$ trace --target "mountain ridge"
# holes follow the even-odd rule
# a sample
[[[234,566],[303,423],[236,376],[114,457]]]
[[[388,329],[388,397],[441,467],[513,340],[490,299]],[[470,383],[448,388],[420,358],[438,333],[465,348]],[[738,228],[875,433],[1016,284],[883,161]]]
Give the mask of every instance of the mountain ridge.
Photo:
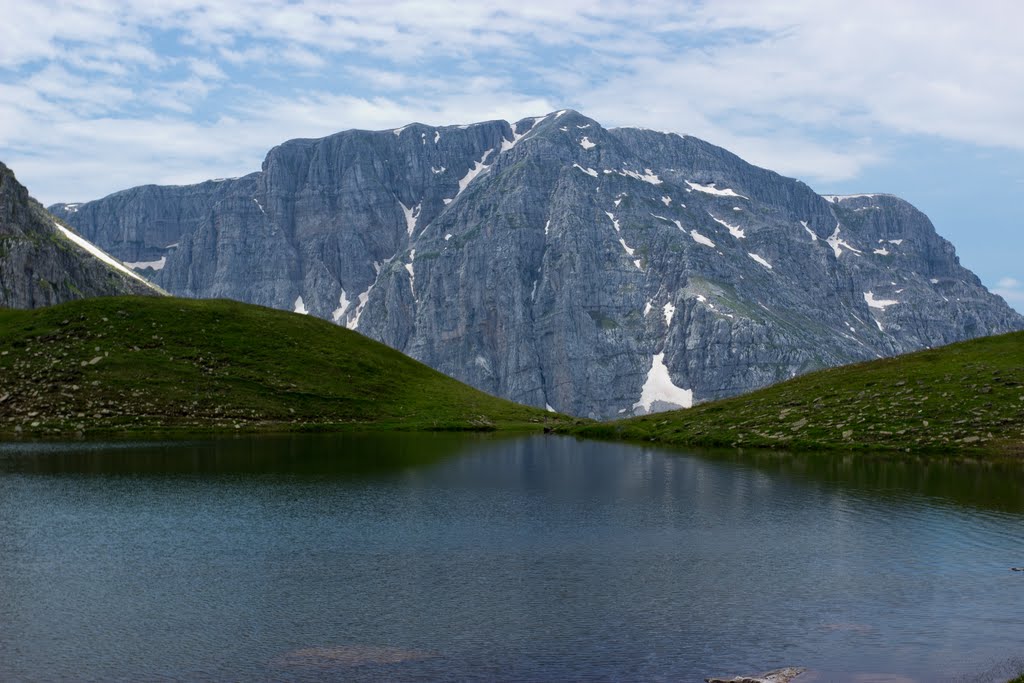
[[[0,307],[35,308],[93,296],[128,294],[156,295],[161,293],[155,286],[114,260],[81,237],[54,220],[17,180],[13,171],[0,161]]]
[[[801,182],[746,163],[731,152],[690,136],[628,128],[607,129],[572,109],[538,117],[447,127],[413,124],[385,131],[345,131],[321,138],[289,140],[270,149],[259,172],[229,180],[172,188],[142,186],[72,208],[55,204],[53,211],[127,262],[162,263],[148,274],[172,293],[192,297],[224,297],[315,314],[369,335],[483,391],[528,404],[596,418],[634,414],[734,395],[811,370],[1022,328],[1024,321],[958,263],[954,249],[912,205],[891,195],[861,195],[829,201]]]

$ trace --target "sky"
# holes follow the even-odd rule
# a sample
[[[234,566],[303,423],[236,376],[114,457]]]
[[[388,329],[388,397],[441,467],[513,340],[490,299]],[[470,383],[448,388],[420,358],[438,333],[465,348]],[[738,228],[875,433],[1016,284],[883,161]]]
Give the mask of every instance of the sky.
[[[519,118],[571,107],[607,126],[637,126],[697,136],[759,165],[802,180],[821,193],[889,192],[903,197],[930,216],[938,232],[954,244],[963,264],[1020,311],[1024,311],[1024,108],[1024,3],[994,0],[857,0],[704,0],[518,0],[514,4],[450,0],[146,0],[0,0],[0,158],[43,204],[91,200],[137,184],[182,184],[257,171],[268,149],[290,138],[322,136],[351,128],[386,129],[416,121],[436,125]]]

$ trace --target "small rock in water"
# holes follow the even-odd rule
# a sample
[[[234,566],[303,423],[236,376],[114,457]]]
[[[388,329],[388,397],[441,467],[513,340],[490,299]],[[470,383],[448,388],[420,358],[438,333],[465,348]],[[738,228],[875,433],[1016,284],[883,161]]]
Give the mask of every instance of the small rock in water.
[[[788,683],[807,670],[802,667],[787,667],[751,676],[737,676],[730,678],[705,678],[706,683]]]

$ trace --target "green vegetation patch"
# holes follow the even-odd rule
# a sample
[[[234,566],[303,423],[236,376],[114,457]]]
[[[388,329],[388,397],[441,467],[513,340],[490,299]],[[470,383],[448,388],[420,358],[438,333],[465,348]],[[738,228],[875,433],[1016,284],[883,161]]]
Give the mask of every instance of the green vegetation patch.
[[[619,325],[616,320],[606,315],[599,311],[589,310],[588,314],[594,322],[600,329],[607,330],[617,329]]]
[[[692,446],[718,446],[799,449],[828,449],[984,452],[1024,455],[1024,333],[1010,333],[893,358],[819,371],[749,394],[697,406],[691,409],[661,413],[617,422],[569,427],[574,433],[585,436],[651,441]]]
[[[33,311],[0,310],[0,435],[231,430],[329,429],[347,425],[423,430],[541,429],[565,418],[487,395],[437,372],[381,344],[320,319],[229,301],[131,297],[88,299]]]

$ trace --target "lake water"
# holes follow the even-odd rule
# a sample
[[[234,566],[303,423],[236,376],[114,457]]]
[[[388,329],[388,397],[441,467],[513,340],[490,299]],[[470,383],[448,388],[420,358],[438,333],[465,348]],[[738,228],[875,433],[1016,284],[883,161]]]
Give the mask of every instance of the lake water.
[[[1024,467],[842,456],[701,454],[555,437],[496,438],[418,435],[309,435],[152,444],[0,445],[0,680],[546,680],[701,681],[706,675],[745,674],[786,665],[809,666],[805,681],[1002,681],[1024,654],[1024,573],[1009,570],[1024,565]]]

